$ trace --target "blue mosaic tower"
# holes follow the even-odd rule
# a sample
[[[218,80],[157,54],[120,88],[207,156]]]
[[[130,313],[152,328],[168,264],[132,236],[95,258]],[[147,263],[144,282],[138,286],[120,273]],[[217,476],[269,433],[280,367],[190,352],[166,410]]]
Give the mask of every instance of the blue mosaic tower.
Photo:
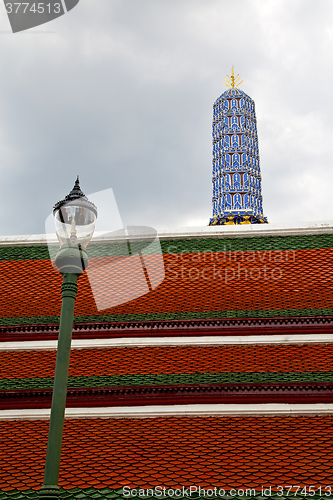
[[[268,223],[267,219],[263,215],[261,187],[261,179],[255,107],[254,101],[246,94],[237,88],[242,82],[238,74],[235,78],[233,68],[232,75],[226,84],[229,88],[215,101],[213,111],[213,168],[212,172],[213,182],[213,216],[210,220],[209,225],[239,224],[247,224]]]

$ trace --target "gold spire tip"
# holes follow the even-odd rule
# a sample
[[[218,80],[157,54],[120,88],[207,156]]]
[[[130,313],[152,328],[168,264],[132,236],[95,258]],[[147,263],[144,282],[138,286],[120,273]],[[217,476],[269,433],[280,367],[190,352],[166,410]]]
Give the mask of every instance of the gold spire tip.
[[[224,82],[225,85],[230,88],[236,88],[244,81],[239,81],[240,79],[239,73],[235,78],[234,73],[234,69],[232,66],[232,70],[231,77],[228,75],[227,74],[226,82],[226,83]],[[228,77],[229,80],[227,80]]]

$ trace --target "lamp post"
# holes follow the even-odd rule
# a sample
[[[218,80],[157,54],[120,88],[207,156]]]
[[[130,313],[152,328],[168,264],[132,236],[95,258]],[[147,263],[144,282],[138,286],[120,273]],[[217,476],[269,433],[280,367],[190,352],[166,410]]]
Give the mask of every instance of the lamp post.
[[[81,190],[78,176],[74,187],[64,200],[59,201],[54,207],[53,213],[55,217],[56,231],[60,246],[55,263],[59,271],[63,276],[62,293],[62,302],[55,372],[46,459],[43,485],[38,496],[45,500],[53,500],[59,498],[60,492],[58,484],[61,451],[66,400],[69,363],[75,301],[77,290],[77,282],[78,278],[88,266],[88,257],[85,249],[93,235],[97,213],[96,207],[84,194]]]

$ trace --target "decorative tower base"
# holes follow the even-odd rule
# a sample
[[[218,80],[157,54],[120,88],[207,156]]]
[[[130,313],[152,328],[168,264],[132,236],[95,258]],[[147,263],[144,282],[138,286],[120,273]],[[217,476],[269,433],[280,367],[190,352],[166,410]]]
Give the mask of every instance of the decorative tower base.
[[[214,102],[213,121],[213,169],[212,173],[213,181],[213,217],[209,220],[210,225],[260,224],[269,222],[263,214],[261,186],[261,177],[256,118],[254,101],[246,94],[236,87],[241,83],[238,74],[235,78],[233,68],[232,75],[226,84],[229,88]]]
[[[210,226],[215,225],[227,225],[250,224],[257,224],[268,223],[267,217],[261,218],[263,217],[256,217],[247,213],[241,214],[234,214],[231,212],[221,217],[215,216],[211,218],[208,225]]]

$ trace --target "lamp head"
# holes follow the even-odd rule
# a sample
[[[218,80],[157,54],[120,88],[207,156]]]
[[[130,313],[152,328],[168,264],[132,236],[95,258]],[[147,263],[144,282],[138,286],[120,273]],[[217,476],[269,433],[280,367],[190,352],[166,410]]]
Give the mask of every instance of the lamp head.
[[[81,189],[79,183],[79,177],[77,177],[72,191],[62,200],[57,203],[52,210],[55,218],[56,232],[60,245],[69,245],[79,244],[83,247],[86,248],[93,235],[97,213],[97,208],[84,194]]]

